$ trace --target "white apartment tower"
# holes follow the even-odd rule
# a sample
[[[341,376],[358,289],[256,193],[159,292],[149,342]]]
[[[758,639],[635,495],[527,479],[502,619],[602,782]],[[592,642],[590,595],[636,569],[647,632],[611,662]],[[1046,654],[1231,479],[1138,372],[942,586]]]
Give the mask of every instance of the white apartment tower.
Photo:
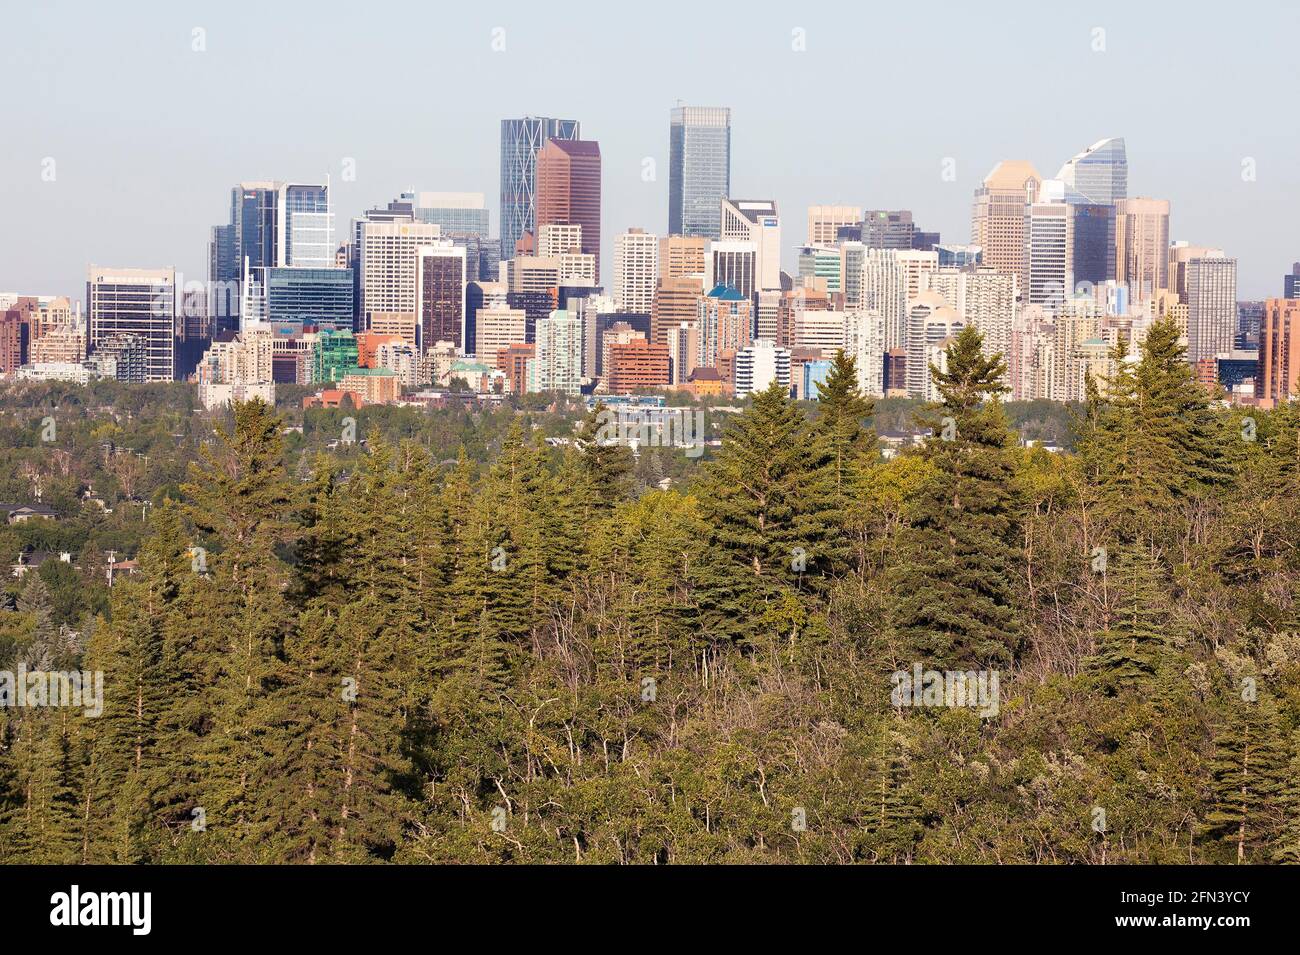
[[[659,237],[633,227],[615,238],[615,264],[614,292],[617,311],[649,314],[652,309],[659,273]]]

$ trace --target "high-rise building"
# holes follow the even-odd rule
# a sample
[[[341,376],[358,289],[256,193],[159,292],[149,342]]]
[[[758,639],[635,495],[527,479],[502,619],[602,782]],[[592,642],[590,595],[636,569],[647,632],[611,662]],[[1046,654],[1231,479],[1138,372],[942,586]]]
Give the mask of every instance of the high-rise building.
[[[706,250],[709,240],[703,237],[670,235],[660,239],[659,272],[661,278],[695,276],[702,281],[706,271]]]
[[[538,153],[546,142],[552,139],[577,140],[581,134],[578,121],[539,117],[527,117],[520,119],[509,119],[501,121],[500,166],[500,220],[501,258],[514,257],[516,244],[523,235],[536,233],[536,170]]]
[[[614,293],[616,308],[621,311],[651,312],[659,274],[659,259],[660,241],[658,237],[637,228],[631,228],[615,238],[615,262]]]
[[[1094,288],[1116,280],[1116,210],[1114,205],[1083,202],[1070,202],[1070,261],[1071,288],[1077,292],[1085,285]]]
[[[861,269],[861,293],[846,288],[846,300],[851,308],[863,308],[876,311],[884,320],[887,350],[906,346],[910,303],[920,292],[923,286],[923,276],[937,269],[938,255],[932,251],[866,249]]]
[[[751,298],[757,289],[758,251],[753,242],[742,240],[710,241],[703,284],[710,288],[721,285],[733,288],[746,298]]]
[[[916,296],[909,304],[908,321],[909,325],[906,341],[906,376],[908,395],[931,402],[938,397],[929,369],[933,361],[932,348],[961,331],[965,324],[956,311],[938,292],[926,291]]]
[[[601,232],[601,157],[598,142],[583,140],[550,139],[538,151],[536,162],[536,226],[538,230],[550,224],[581,226],[581,253],[593,256],[595,264],[595,282],[599,284]]]
[[[651,341],[658,344],[667,344],[669,330],[679,327],[683,323],[694,323],[697,317],[697,301],[704,293],[702,277],[688,276],[664,276],[658,281],[651,311]],[[683,381],[686,373],[682,374]]]
[[[863,216],[861,226],[861,242],[869,248],[901,250],[930,250],[938,241],[938,234],[921,232],[915,224],[911,210],[868,209]]]
[[[582,359],[582,329],[580,320],[566,311],[556,310],[536,324],[536,355],[529,363],[529,391],[540,392],[554,391],[570,395],[580,394]]]
[[[669,183],[669,212],[668,231],[670,235],[697,236],[714,239],[721,238],[720,202],[730,194],[730,157],[731,137],[729,108],[684,106],[672,109],[670,122]]]
[[[734,354],[753,340],[752,300],[732,287],[718,284],[698,300],[696,324],[699,336],[699,351],[696,357],[697,366],[718,367],[720,359],[727,353]]]
[[[735,357],[735,396],[740,399],[765,390],[775,381],[788,393],[791,385],[791,351],[768,340],[757,339],[737,351]]]
[[[1260,406],[1267,409],[1294,399],[1300,382],[1300,299],[1267,299],[1264,305],[1264,321],[1260,337],[1258,369],[1255,379],[1255,394]]]
[[[142,341],[145,354],[144,381],[164,382],[173,380],[174,364],[176,297],[175,270],[171,268],[159,269],[117,268],[91,265],[88,270],[87,293],[86,297],[89,335],[89,350],[93,353],[111,340],[133,335]]]
[[[480,361],[490,363],[496,362],[499,353],[513,345],[525,344],[527,336],[527,316],[523,310],[510,308],[501,304],[478,310],[476,320],[476,354]]]
[[[1137,197],[1117,201],[1115,231],[1116,253],[1116,280],[1128,290],[1129,300],[1133,306],[1142,306],[1154,296],[1157,290],[1168,288],[1168,260],[1170,204],[1167,200]]]
[[[465,324],[466,308],[466,250],[449,239],[441,239],[429,245],[419,246],[417,250],[417,305],[419,317],[419,335],[417,354],[440,342],[449,342],[459,349],[464,349],[466,334]]]
[[[884,397],[885,324],[881,315],[868,309],[848,312],[845,322],[845,353],[855,359],[859,387],[868,397]]]
[[[847,226],[856,226],[862,223],[862,208],[853,206],[833,205],[817,205],[808,207],[807,245],[812,246],[833,246],[839,241],[840,229]]]
[[[609,355],[606,369],[608,394],[624,395],[666,386],[670,383],[670,371],[671,361],[668,346],[649,343],[644,337],[638,337],[625,342],[611,343],[608,349]]]
[[[1120,138],[1110,138],[1099,141],[1073,157],[1065,163],[1056,177],[1092,204],[1111,205],[1127,198],[1128,167],[1124,140]]]
[[[721,239],[725,242],[751,242],[755,251],[754,283],[750,291],[781,290],[781,225],[776,203],[771,200],[749,200],[725,198],[721,204]]]
[[[982,247],[984,265],[1015,274],[1022,292],[1029,290],[1029,265],[1027,251],[1029,209],[1037,201],[1041,178],[1030,162],[1021,160],[1001,161],[990,173],[976,192],[972,218],[972,244]]]
[[[1283,297],[1290,299],[1300,299],[1300,261],[1293,264],[1291,273],[1284,276],[1284,292]]]
[[[215,330],[233,330],[243,321],[264,320],[267,269],[288,267],[321,269],[336,267],[334,233],[328,183],[297,183],[267,180],[242,182],[231,189],[230,223],[213,228],[209,248],[210,298],[207,309]]]
[[[277,268],[266,269],[265,300],[265,322],[277,327],[295,326],[299,329],[309,325],[332,330],[352,328],[354,309],[354,286],[352,269],[347,268]]]
[[[964,324],[973,326],[982,334],[984,355],[991,358],[999,354],[1008,360],[1011,352],[1012,334],[1018,312],[1016,276],[982,268],[974,271],[955,269],[940,269],[922,276],[923,289],[937,292],[953,307]]]
[[[1186,301],[1188,312],[1187,339],[1187,359],[1194,365],[1203,359],[1214,359],[1232,351],[1236,327],[1237,262],[1235,258],[1227,258],[1220,252],[1216,255],[1190,258],[1186,261],[1185,272]]]
[[[1028,206],[1026,245],[1029,278],[1028,301],[1032,304],[1038,304],[1050,311],[1055,311],[1073,288],[1070,270],[1071,251],[1070,236],[1070,207],[1066,202],[1050,201],[1037,201]]]
[[[414,220],[439,225],[441,237],[448,238],[476,237],[487,240],[489,233],[489,213],[486,207],[484,193],[462,192],[422,192],[402,193],[398,203],[408,203]]]
[[[437,225],[407,221],[366,221],[360,223],[359,253],[361,301],[359,307],[363,330],[372,328],[374,313],[407,313],[414,319],[419,307],[419,248],[435,246],[441,236]]]

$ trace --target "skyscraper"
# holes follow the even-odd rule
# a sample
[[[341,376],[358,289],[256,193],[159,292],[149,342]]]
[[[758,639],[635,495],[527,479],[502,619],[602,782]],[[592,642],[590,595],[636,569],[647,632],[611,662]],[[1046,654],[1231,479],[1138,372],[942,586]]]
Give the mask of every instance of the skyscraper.
[[[982,247],[984,265],[1015,274],[1022,292],[1029,289],[1029,269],[1026,232],[1029,208],[1036,202],[1041,179],[1030,162],[1017,160],[1000,162],[990,173],[976,192],[972,218],[972,244]]]
[[[714,239],[721,238],[720,201],[730,194],[730,108],[682,106],[672,109],[670,125],[669,180],[669,210],[668,233],[674,235],[701,236]]]
[[[1133,305],[1140,306],[1150,299],[1158,290],[1168,288],[1168,259],[1170,203],[1166,200],[1137,197],[1116,201],[1116,279],[1129,290],[1129,298]]]
[[[403,221],[364,221],[360,231],[360,301],[361,330],[370,330],[375,314],[401,314],[409,316],[410,325],[414,326],[419,308],[419,251],[421,247],[435,245],[439,239],[439,227],[432,224]],[[414,346],[417,342],[412,338],[410,344]]]
[[[745,294],[757,291],[780,290],[781,236],[781,224],[776,203],[772,200],[752,200],[727,198],[721,201],[721,240],[751,242],[755,251],[755,266],[753,286]],[[714,277],[714,285],[724,279]]]
[[[1071,189],[1079,193],[1089,202],[1106,205],[1112,205],[1127,197],[1128,168],[1124,140],[1120,138],[1110,138],[1099,141],[1067,161],[1055,177],[1062,181]]]
[[[417,294],[419,317],[419,349],[424,352],[441,342],[450,342],[459,349],[465,346],[466,287],[466,256],[464,248],[456,245],[449,239],[441,239],[436,242],[418,247]]]
[[[1212,359],[1231,352],[1236,328],[1237,309],[1236,296],[1237,262],[1235,258],[1224,257],[1221,251],[1216,255],[1193,258],[1187,261],[1185,279],[1188,320],[1187,334],[1188,348],[1187,359],[1194,365],[1203,359]]]
[[[615,273],[614,292],[616,308],[621,311],[648,313],[652,311],[654,295],[659,275],[659,238],[640,229],[632,228],[616,237],[615,244]]]
[[[1292,400],[1300,383],[1300,302],[1293,299],[1268,299],[1264,304],[1264,319],[1261,331],[1258,368],[1255,393],[1262,407],[1267,408]]]
[[[581,253],[595,257],[595,283],[599,285],[601,233],[601,158],[599,146],[595,141],[552,139],[546,142],[537,154],[536,169],[535,225],[538,230],[547,225],[576,225],[581,227]]]
[[[501,122],[500,187],[501,257],[513,258],[516,244],[525,233],[536,233],[536,169],[538,152],[549,139],[576,140],[580,136],[579,121],[538,117],[526,117],[521,119],[508,119]]]
[[[553,391],[574,395],[580,393],[582,360],[582,329],[580,320],[566,311],[558,310],[536,323],[536,346],[535,357],[529,360],[530,391]]]
[[[820,205],[808,207],[808,221],[807,242],[808,246],[834,246],[839,240],[839,230],[846,226],[859,226],[862,222],[862,208],[853,206]]]
[[[1300,298],[1300,262],[1293,263],[1291,272],[1284,276],[1284,289],[1283,298],[1294,299]]]
[[[87,292],[86,296],[90,352],[109,347],[126,340],[133,340],[141,346],[144,354],[143,381],[164,382],[173,380],[174,358],[176,294],[174,269],[115,268],[91,265],[88,270]]]
[[[233,330],[241,324],[238,316],[246,314],[245,321],[265,319],[267,270],[275,268],[332,268],[336,266],[333,220],[327,183],[294,183],[270,180],[241,182],[231,189],[230,224],[213,227],[209,252],[209,314],[216,330]]]
[[[1070,272],[1070,206],[1063,201],[1038,201],[1029,206],[1027,242],[1028,270],[1029,274],[1028,301],[1054,312],[1073,288]]]

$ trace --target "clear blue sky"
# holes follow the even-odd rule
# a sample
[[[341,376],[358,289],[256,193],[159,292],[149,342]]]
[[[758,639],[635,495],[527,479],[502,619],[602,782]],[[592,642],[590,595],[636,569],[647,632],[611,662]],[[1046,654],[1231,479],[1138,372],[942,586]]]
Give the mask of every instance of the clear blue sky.
[[[1240,298],[1279,295],[1282,275],[1300,255],[1300,140],[1296,120],[1298,8],[1283,2],[1084,3],[944,2],[905,4],[683,3],[353,2],[5,2],[0,13],[5,62],[0,109],[6,134],[0,168],[0,291],[83,295],[86,264],[178,267],[188,279],[204,279],[208,227],[226,218],[230,186],[242,179],[317,179],[331,173],[340,240],[351,216],[406,189],[484,192],[497,229],[499,119],[530,114],[576,118],[603,149],[605,242],[630,225],[662,233],[666,226],[668,113],[675,101],[733,108],[733,194],[777,199],[783,213],[785,256],[802,240],[807,205],[818,202],[914,209],[918,223],[954,241],[968,241],[972,190],[998,159],[1027,158],[1050,177],[1071,154],[1105,136],[1125,136],[1130,163],[1130,193],[1172,200],[1172,238],[1221,247],[1239,259]],[[657,160],[657,181],[642,181],[642,158]],[[356,160],[356,181],[340,181],[345,156]],[[956,182],[940,179],[943,158],[956,160]],[[194,28],[205,30],[206,52],[192,50]],[[791,49],[794,29],[805,30],[806,52]],[[45,158],[54,158],[55,181],[41,181]],[[1256,181],[1242,181],[1242,161],[1255,162]],[[1105,29],[1105,51],[1094,52],[1095,27]],[[505,51],[492,50],[496,27],[504,28]]]

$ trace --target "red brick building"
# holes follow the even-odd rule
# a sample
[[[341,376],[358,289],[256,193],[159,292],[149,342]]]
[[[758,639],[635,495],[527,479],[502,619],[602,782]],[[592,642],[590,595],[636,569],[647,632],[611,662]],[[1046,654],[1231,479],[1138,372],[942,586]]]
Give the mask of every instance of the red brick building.
[[[608,389],[611,394],[621,395],[668,386],[670,382],[670,354],[667,345],[651,344],[642,337],[625,343],[614,343],[609,346],[609,359],[611,368],[607,369]]]

